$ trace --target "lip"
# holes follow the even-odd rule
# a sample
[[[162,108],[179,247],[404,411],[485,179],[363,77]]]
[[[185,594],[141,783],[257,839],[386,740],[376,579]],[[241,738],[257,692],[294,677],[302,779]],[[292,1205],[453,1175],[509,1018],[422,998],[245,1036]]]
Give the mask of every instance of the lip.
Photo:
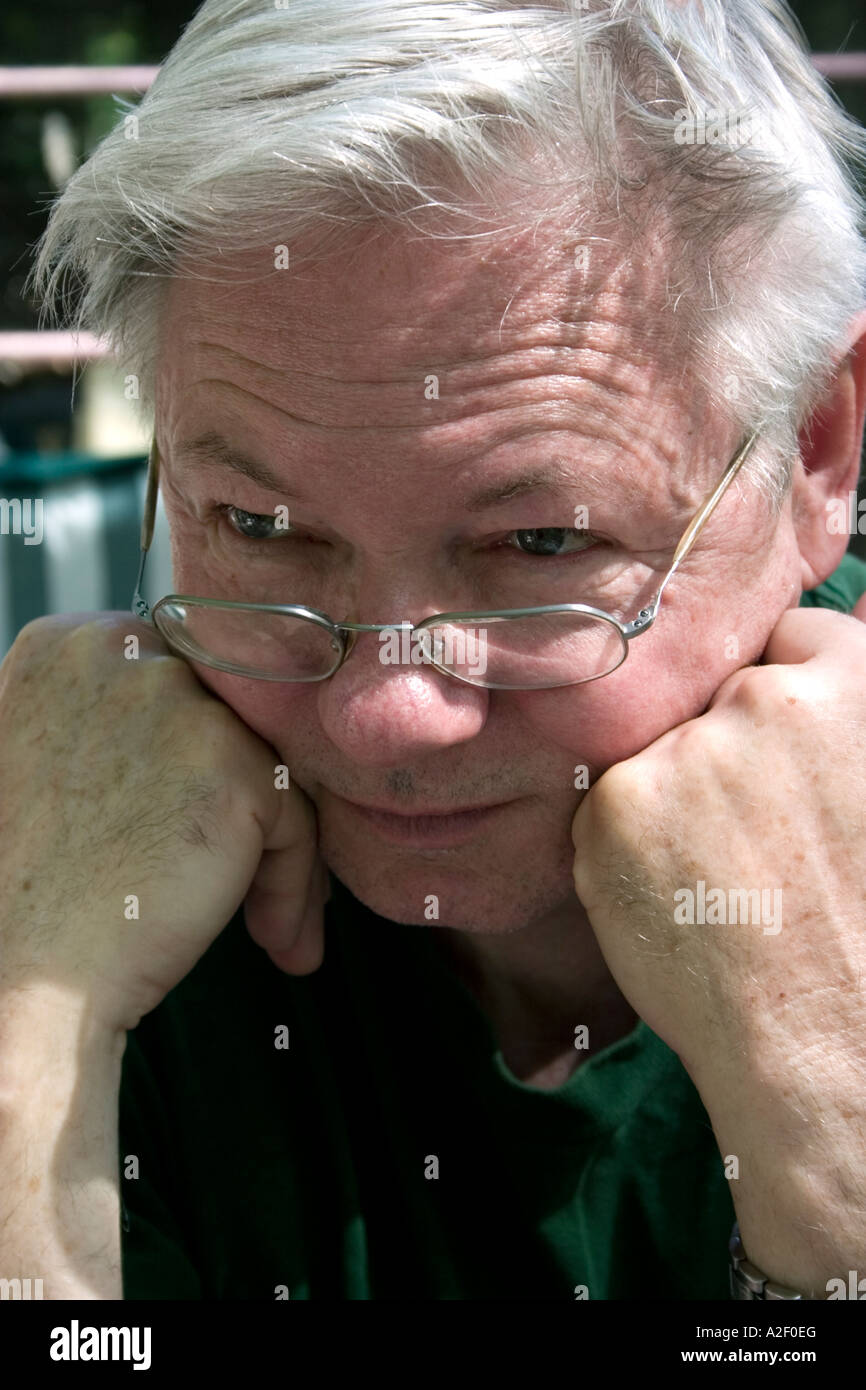
[[[424,807],[414,808],[408,810],[370,803],[358,803],[345,798],[339,798],[355,808],[399,819],[409,819],[433,817],[449,818],[460,815],[473,814],[491,809],[497,806],[509,803],[486,803],[475,806],[453,807],[437,809]]]
[[[471,839],[495,817],[497,813],[515,803],[511,801],[491,804],[455,812],[429,811],[409,815],[404,812],[397,813],[339,798],[345,805],[384,838],[394,843],[425,848],[446,848],[458,845]]]

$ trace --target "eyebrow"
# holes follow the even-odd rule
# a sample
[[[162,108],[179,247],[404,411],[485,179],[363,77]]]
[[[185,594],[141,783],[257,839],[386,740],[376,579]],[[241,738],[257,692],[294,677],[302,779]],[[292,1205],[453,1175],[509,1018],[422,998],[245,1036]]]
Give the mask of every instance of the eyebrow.
[[[241,474],[266,489],[285,495],[292,495],[281,480],[265,465],[249,458],[231,447],[223,437],[212,431],[196,437],[182,441],[178,447],[178,454],[185,459],[215,466]]]
[[[490,484],[464,503],[465,511],[472,513],[486,511],[504,505],[521,496],[543,493],[563,493],[574,487],[577,480],[572,469],[560,459],[555,459],[552,464],[542,469],[524,471],[508,479]],[[264,488],[285,496],[296,496],[285,485],[267,466],[247,457],[230,446],[226,440],[216,432],[211,431],[181,442],[177,453],[184,458],[236,472]]]
[[[488,510],[509,503],[514,499],[525,495],[543,493],[562,493],[574,489],[577,479],[573,471],[560,460],[555,460],[548,467],[523,472],[504,482],[500,481],[487,487],[465,503],[465,509],[471,513]]]

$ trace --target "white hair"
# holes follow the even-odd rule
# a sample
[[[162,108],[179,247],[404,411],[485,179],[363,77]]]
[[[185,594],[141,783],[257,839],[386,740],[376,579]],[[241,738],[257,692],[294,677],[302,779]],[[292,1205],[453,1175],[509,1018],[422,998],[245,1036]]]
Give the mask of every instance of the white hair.
[[[802,32],[782,0],[281,0],[207,0],[184,30],[140,105],[119,102],[119,123],[69,181],[51,211],[28,285],[43,301],[43,316],[104,335],[141,385],[140,414],[152,413],[160,314],[170,277],[191,265],[226,274],[231,254],[317,238],[322,255],[368,228],[399,225],[421,234],[476,240],[535,228],[542,220],[568,228],[579,247],[614,238],[634,257],[660,229],[665,265],[664,320],[683,352],[670,356],[743,433],[758,427],[764,436],[749,465],[758,487],[776,507],[787,493],[798,438],[838,365],[845,326],[866,301],[866,244],[857,174],[866,161],[866,132],[848,116],[810,61]],[[578,275],[574,295],[587,293]]]

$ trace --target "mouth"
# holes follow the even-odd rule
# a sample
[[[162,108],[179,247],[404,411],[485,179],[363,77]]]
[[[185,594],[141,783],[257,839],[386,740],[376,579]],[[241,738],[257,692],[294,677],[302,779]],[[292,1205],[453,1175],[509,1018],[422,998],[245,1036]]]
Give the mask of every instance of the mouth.
[[[408,814],[352,802],[342,798],[335,798],[350,814],[391,842],[429,848],[447,848],[471,839],[479,829],[484,828],[508,807],[514,805],[514,800],[453,811],[424,811]]]

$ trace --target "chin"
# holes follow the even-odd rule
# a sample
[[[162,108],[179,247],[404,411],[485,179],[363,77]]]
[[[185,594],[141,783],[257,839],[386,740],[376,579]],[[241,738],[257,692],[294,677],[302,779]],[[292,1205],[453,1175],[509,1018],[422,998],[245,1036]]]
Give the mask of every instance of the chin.
[[[506,875],[491,867],[486,873],[469,853],[446,863],[441,855],[424,860],[421,855],[414,856],[382,854],[379,858],[368,850],[363,857],[322,840],[319,849],[329,869],[364,906],[386,920],[409,927],[444,927],[476,933],[495,934],[519,930],[570,900],[579,908],[574,892],[571,860],[564,865],[551,864],[546,874],[537,854],[528,849],[520,861],[538,866],[531,876],[515,870],[513,849],[507,858],[509,870]]]

